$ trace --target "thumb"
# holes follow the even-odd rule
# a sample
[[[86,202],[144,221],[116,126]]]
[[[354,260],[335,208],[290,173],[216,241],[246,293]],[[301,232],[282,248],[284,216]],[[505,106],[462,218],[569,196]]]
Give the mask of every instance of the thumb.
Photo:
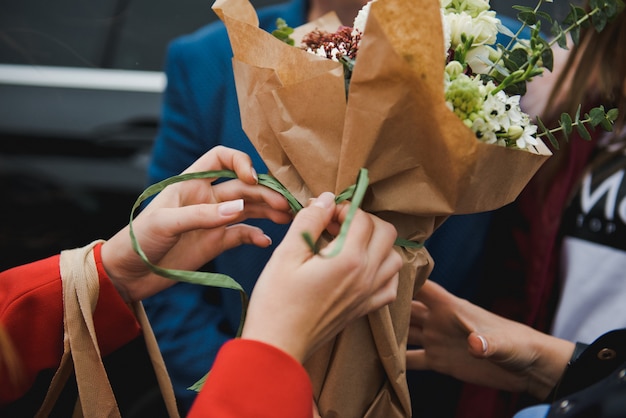
[[[473,331],[467,338],[468,345],[468,349],[471,355],[477,358],[486,358],[490,356],[489,350],[490,348],[489,342],[486,336],[484,336]]]
[[[308,259],[311,255],[311,251],[302,236],[305,233],[309,234],[314,241],[318,239],[332,219],[335,207],[335,197],[333,193],[328,192],[324,192],[317,198],[312,200],[311,204],[297,213],[287,233],[280,246],[283,253],[298,259]]]

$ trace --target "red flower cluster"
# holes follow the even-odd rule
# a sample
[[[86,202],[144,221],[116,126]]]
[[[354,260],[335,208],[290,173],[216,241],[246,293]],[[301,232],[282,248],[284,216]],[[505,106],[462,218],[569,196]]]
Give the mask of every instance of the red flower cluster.
[[[317,30],[310,32],[302,38],[303,48],[319,55],[325,54],[326,58],[331,59],[339,60],[344,57],[354,60],[356,57],[358,44],[362,35],[357,31],[353,31],[352,27],[342,26],[334,33]]]

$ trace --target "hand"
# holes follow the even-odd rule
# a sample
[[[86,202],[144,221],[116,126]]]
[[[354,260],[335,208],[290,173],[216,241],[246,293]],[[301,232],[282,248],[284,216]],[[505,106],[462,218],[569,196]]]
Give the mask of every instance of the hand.
[[[468,382],[514,392],[526,391],[539,399],[544,399],[558,381],[573,352],[574,344],[542,333],[522,324],[496,315],[451,294],[434,282],[427,281],[417,294],[412,304],[409,344],[421,346],[423,348],[407,351],[407,368],[414,370],[434,370]]]
[[[309,232],[316,240],[327,226],[334,226],[344,221],[348,210],[348,205],[336,206],[332,193],[323,193],[307,207],[299,212],[282,243],[277,248],[262,273],[252,293],[242,338],[259,340],[278,347],[302,363],[323,343],[337,334],[352,320],[392,302],[397,294],[398,272],[402,264],[401,257],[393,248],[397,234],[393,226],[372,215],[359,210],[354,217],[341,252],[336,256],[327,258],[313,254],[301,236],[305,232]],[[334,240],[321,253],[328,252],[329,247],[335,245]]]
[[[132,223],[135,236],[150,262],[164,268],[187,270],[196,270],[224,251],[242,244],[251,244],[261,247],[268,247],[272,241],[258,228],[240,223],[248,218],[268,218],[277,223],[288,223],[292,218],[287,201],[279,194],[263,186],[257,185],[257,178],[249,157],[240,151],[218,146],[207,152],[184,172],[192,172],[227,169],[235,171],[238,177],[213,186],[214,179],[188,180],[170,185],[157,195]],[[102,248],[102,260],[107,273],[120,293],[126,301],[137,301],[152,295],[172,285],[175,281],[153,274],[133,250],[127,226],[105,243]]]

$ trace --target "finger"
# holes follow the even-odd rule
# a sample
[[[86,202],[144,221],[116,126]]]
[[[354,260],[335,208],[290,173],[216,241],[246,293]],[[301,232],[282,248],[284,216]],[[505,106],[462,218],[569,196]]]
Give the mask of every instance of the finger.
[[[321,418],[321,416],[319,412],[319,410],[315,401],[313,401],[313,418]]]
[[[260,228],[245,224],[238,224],[227,227],[222,238],[222,247],[224,251],[238,246],[244,244],[249,244],[264,248],[269,246],[272,242],[271,238],[264,233]]]
[[[419,346],[423,346],[423,328],[419,326],[410,325],[409,328],[408,338],[407,343],[408,345]]]
[[[407,370],[429,370],[425,350],[421,349],[414,350],[407,350],[406,355],[406,366]]]
[[[226,169],[235,171],[239,179],[248,184],[255,184],[259,181],[257,175],[252,165],[250,157],[243,152],[222,146],[216,146],[207,152],[186,169],[183,173]]]
[[[370,297],[369,302],[366,306],[366,310],[364,314],[372,312],[385,306],[392,302],[396,300],[399,281],[399,274],[397,273],[389,277],[384,286],[380,288],[376,291]]]
[[[356,253],[370,257],[374,252],[374,263],[378,264],[387,253],[388,249],[383,242],[374,241],[372,237],[375,231],[375,216],[366,213],[359,208],[355,213],[349,228],[343,244],[342,251],[348,251],[352,253]],[[348,208],[344,205],[338,207],[333,217],[343,224],[345,221]],[[336,238],[320,252],[322,255],[332,253],[335,248],[340,243]],[[372,249],[373,244],[378,246],[383,249],[384,253],[380,254],[375,253]],[[366,257],[366,261],[370,260]]]
[[[381,263],[376,273],[375,284],[379,289],[371,298],[372,310],[377,309],[390,303],[396,300],[399,282],[399,272],[402,266],[402,259],[399,253],[392,248],[388,256]]]
[[[474,332],[469,334],[467,338],[468,345],[468,349],[471,355],[478,358],[484,358],[488,357],[489,347],[489,343],[487,337]]]
[[[311,250],[301,235],[305,233],[310,234],[311,238],[316,241],[331,220],[335,208],[334,195],[329,192],[324,192],[311,204],[299,211],[281,244],[277,250],[282,253],[286,257],[294,257],[293,261],[303,261],[309,259],[312,255]]]
[[[429,311],[428,307],[421,302],[415,300],[411,302],[411,316],[410,320],[412,325],[414,324],[421,327],[423,326],[426,319]]]
[[[213,193],[216,200],[221,201],[233,200],[243,198],[248,203],[264,203],[277,210],[290,211],[289,204],[283,195],[265,186],[246,184],[237,180],[230,180],[213,186]]]
[[[244,202],[241,198],[237,200],[224,202],[217,204],[201,204],[172,208],[161,208],[149,214],[150,219],[145,222],[150,222],[168,232],[168,235],[178,235],[192,230],[218,228],[229,224],[242,215],[244,208]],[[138,221],[142,218],[140,214]]]
[[[426,280],[425,282],[416,294],[414,299],[423,303],[428,306],[434,306],[440,303],[445,303],[447,298],[453,296],[447,292],[443,287],[436,283],[431,280]]]

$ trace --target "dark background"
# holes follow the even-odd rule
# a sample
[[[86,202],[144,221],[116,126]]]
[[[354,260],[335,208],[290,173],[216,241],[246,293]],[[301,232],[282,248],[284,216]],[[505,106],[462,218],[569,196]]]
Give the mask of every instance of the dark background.
[[[176,36],[190,32],[216,19],[211,0],[56,0],[0,0],[0,213],[0,270],[58,253],[61,249],[82,246],[97,238],[107,238],[127,223],[132,205],[145,186],[145,171],[152,142],[157,130],[161,96],[159,92],[142,93],[119,90],[86,89],[22,84],[3,78],[2,73],[8,63],[10,71],[21,73],[48,67],[77,68],[88,70],[127,70],[139,75],[154,75],[162,70],[167,43]],[[254,2],[257,7],[272,1],[259,0]]]

